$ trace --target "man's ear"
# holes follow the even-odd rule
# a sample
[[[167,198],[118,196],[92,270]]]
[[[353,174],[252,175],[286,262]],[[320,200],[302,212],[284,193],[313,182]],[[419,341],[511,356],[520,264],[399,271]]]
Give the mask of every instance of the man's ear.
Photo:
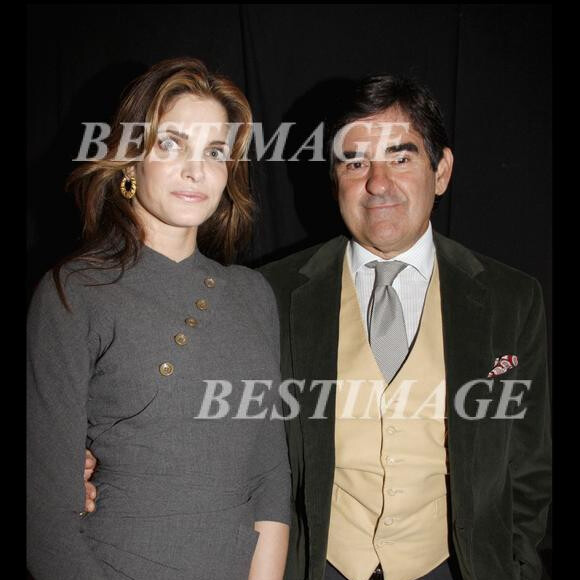
[[[441,196],[446,190],[452,173],[453,163],[453,155],[450,148],[445,147],[443,150],[443,155],[438,165],[435,178],[436,179],[435,188],[435,195]]]

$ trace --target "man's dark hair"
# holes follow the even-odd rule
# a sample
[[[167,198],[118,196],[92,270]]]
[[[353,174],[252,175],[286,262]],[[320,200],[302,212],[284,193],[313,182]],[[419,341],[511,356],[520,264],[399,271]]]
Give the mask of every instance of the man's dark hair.
[[[330,126],[327,142],[327,149],[330,161],[331,178],[336,186],[334,171],[335,159],[332,146],[334,138],[341,129],[350,123],[379,113],[391,107],[397,107],[408,116],[413,129],[422,136],[431,167],[435,172],[443,155],[443,149],[449,146],[449,140],[443,121],[443,117],[439,105],[427,87],[413,79],[394,75],[374,75],[361,80],[356,85],[341,108],[341,112]]]

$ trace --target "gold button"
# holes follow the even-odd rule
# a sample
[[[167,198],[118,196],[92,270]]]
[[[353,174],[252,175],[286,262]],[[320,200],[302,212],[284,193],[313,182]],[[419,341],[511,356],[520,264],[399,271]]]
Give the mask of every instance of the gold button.
[[[204,280],[204,283],[206,287],[211,288],[215,287],[216,283],[214,278],[210,277],[206,277]]]
[[[185,334],[181,333],[177,333],[179,334],[175,335],[174,339],[177,344],[181,346],[185,345],[188,341],[188,337]]]
[[[204,311],[208,309],[209,305],[207,300],[205,299],[199,299],[195,301],[195,304],[198,309]]]
[[[196,327],[198,324],[198,320],[193,317],[188,317],[185,321],[186,324],[191,327]]]
[[[163,363],[159,366],[159,371],[162,375],[167,376],[168,376],[172,375],[174,371],[174,367],[171,363],[167,362]]]

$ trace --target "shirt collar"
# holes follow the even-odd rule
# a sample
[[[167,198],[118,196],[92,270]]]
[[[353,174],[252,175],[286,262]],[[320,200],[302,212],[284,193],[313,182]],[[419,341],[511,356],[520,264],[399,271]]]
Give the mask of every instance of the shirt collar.
[[[432,272],[434,262],[435,250],[431,223],[429,222],[427,229],[411,248],[392,258],[392,260],[396,260],[404,262],[414,268],[425,280],[429,280]],[[363,247],[356,241],[350,239],[347,252],[351,270],[353,277],[370,261],[374,260],[383,261],[387,261]]]

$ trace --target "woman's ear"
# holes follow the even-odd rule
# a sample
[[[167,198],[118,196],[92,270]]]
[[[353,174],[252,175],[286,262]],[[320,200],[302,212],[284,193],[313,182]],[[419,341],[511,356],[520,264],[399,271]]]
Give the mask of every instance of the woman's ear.
[[[128,166],[123,169],[123,174],[128,178],[136,177],[136,170],[135,165],[130,165],[132,166]]]

